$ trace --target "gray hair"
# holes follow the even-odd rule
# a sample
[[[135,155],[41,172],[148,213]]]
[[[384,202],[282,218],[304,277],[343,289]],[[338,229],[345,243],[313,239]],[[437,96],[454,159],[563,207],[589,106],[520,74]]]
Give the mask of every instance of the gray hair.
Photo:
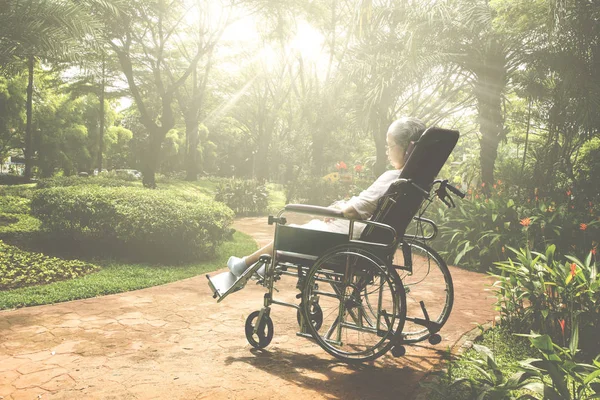
[[[426,128],[425,124],[419,119],[412,117],[404,117],[393,122],[388,129],[388,134],[390,134],[396,144],[401,146],[406,149],[410,143],[412,141],[416,142],[420,137]]]

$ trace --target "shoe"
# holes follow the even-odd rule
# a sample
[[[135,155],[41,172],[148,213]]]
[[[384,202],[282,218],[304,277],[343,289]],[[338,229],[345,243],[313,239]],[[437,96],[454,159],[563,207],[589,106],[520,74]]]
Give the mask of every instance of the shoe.
[[[240,277],[244,272],[247,268],[247,266],[244,259],[233,256],[231,256],[228,261],[227,265],[229,269],[236,277]]]

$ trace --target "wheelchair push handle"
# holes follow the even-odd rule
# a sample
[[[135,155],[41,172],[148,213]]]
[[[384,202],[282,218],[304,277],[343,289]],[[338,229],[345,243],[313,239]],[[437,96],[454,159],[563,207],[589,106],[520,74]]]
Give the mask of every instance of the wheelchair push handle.
[[[465,198],[465,193],[464,193],[455,187],[453,185],[449,184],[447,180],[436,180],[433,184],[439,184],[439,188],[436,190],[436,194],[439,199],[450,208],[456,207],[452,198],[448,193],[447,189],[454,194],[461,198]]]
[[[466,194],[458,189],[452,185],[448,183],[446,183],[446,187],[454,194],[458,196],[462,199],[463,198],[465,198]]]

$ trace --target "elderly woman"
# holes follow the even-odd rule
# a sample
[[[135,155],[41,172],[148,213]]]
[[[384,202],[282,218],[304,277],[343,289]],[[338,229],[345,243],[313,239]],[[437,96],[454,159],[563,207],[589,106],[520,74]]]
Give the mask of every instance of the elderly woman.
[[[419,120],[415,118],[402,118],[393,122],[388,129],[386,137],[388,159],[393,169],[384,172],[369,188],[347,201],[335,202],[331,207],[342,211],[345,218],[359,220],[365,220],[371,217],[376,209],[378,200],[385,194],[392,183],[398,179],[406,160],[412,151],[414,144],[425,130],[425,125]],[[241,276],[246,269],[256,263],[262,254],[271,254],[273,250],[273,242],[247,256],[240,258],[233,256],[228,260],[227,266],[234,275]],[[347,233],[349,229],[349,222],[345,220],[328,219],[322,220],[315,219],[301,226],[305,228],[332,232]],[[360,235],[363,226],[356,226],[355,235]],[[264,272],[262,267],[257,271],[261,276]]]

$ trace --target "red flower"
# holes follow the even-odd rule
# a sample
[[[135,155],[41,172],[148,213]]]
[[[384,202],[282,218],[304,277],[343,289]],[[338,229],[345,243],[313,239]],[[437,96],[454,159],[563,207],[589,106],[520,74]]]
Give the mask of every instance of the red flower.
[[[494,184],[493,187],[495,190],[497,188],[497,184]]]
[[[538,196],[535,196],[535,200],[538,201],[539,201],[539,200]]]
[[[499,179],[497,182],[498,185],[501,185],[502,183],[501,179],[500,181]]]
[[[485,182],[482,182],[481,187],[485,187]]]
[[[527,217],[520,220],[520,224],[525,227],[526,227],[530,226],[531,222],[531,218]]]
[[[577,266],[575,263],[572,263],[570,267],[570,273],[573,278],[576,275],[577,271],[576,272]]]
[[[363,165],[358,164],[357,166],[356,164],[354,168],[356,172],[361,172],[363,169]]]
[[[564,319],[560,319],[559,321],[558,319],[558,322],[561,328],[562,334],[564,337],[565,333],[565,321]]]
[[[478,199],[480,198],[479,194],[476,194],[475,198]]]
[[[591,249],[591,254],[595,256],[596,254],[596,247],[595,247]]]
[[[572,193],[570,189],[568,189],[566,193],[567,196],[571,196]]]
[[[343,161],[339,161],[336,165],[336,169],[340,170],[341,169],[347,170],[347,166]]]
[[[585,231],[587,228],[587,224],[583,223],[581,223],[580,226],[580,230]]]

